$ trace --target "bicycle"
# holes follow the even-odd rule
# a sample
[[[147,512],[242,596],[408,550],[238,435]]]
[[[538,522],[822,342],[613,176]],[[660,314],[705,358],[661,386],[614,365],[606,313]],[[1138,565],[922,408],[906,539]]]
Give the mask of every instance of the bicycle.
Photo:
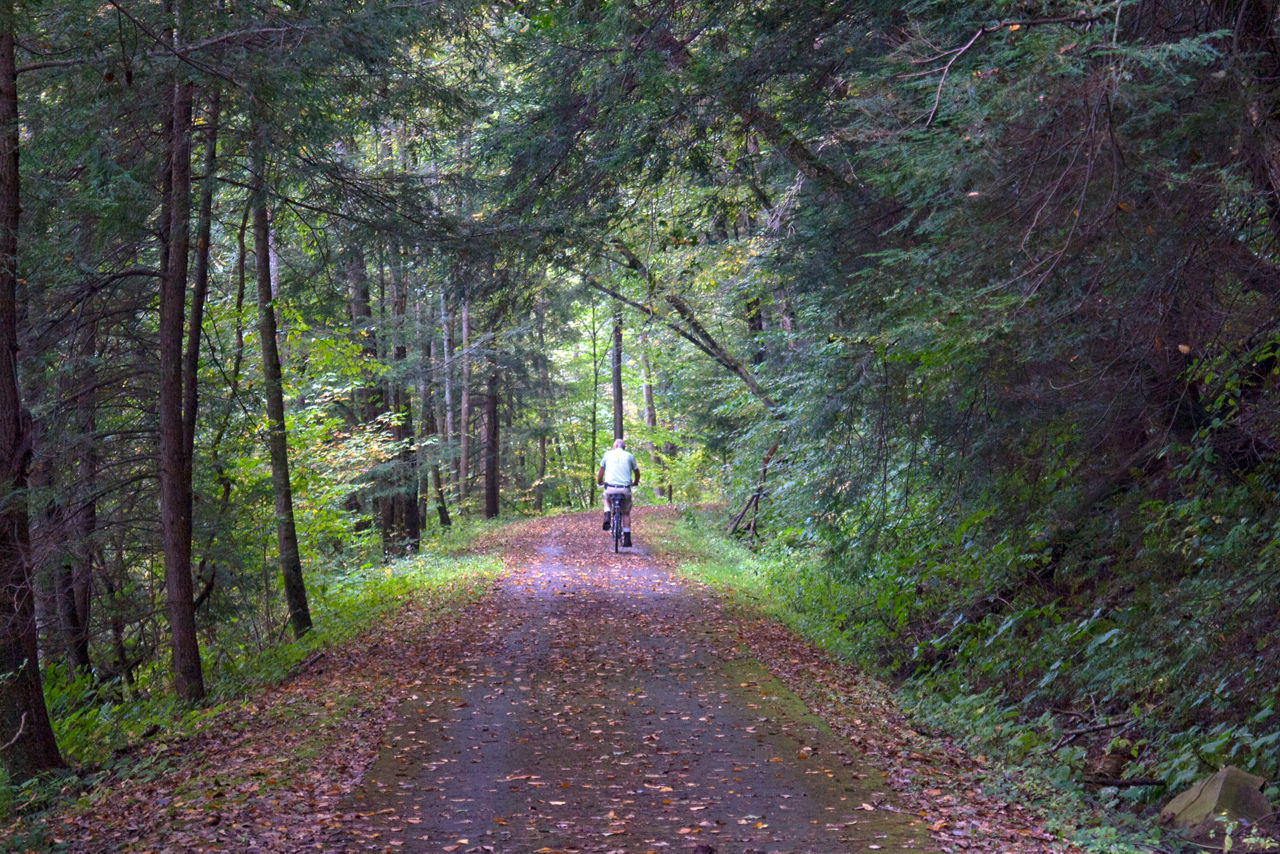
[[[619,552],[619,545],[622,539],[622,515],[621,508],[625,494],[620,492],[614,492],[609,494],[608,498],[611,512],[611,528],[615,553]]]

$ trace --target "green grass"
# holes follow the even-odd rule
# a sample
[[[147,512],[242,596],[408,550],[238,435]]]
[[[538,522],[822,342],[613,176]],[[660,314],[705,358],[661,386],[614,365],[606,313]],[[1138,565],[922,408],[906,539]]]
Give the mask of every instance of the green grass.
[[[769,616],[821,648],[849,658],[855,651],[842,632],[841,585],[824,572],[815,555],[789,550],[759,553],[751,551],[738,541],[722,535],[714,517],[687,510],[679,520],[655,520],[661,527],[652,538],[663,555],[677,560],[682,574],[717,591],[733,606]]]

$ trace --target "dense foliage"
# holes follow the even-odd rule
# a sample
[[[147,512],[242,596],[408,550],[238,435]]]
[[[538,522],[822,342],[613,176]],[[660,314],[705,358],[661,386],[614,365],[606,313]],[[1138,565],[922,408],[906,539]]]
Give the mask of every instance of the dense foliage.
[[[1181,783],[1227,761],[1275,778],[1280,754],[1273,716],[1280,675],[1276,492],[1280,159],[1274,80],[1280,61],[1273,2],[1159,0],[951,3],[532,0],[522,3],[23,4],[4,19],[16,42],[22,207],[14,281],[22,405],[31,411],[30,461],[3,501],[25,498],[29,549],[0,553],[28,568],[46,682],[83,674],[115,701],[167,689],[175,572],[188,579],[205,669],[275,643],[290,613],[278,590],[282,482],[265,444],[284,427],[302,572],[315,579],[418,549],[462,516],[596,506],[593,465],[610,438],[609,359],[621,326],[626,428],[656,500],[726,500],[725,525],[777,560],[775,588],[844,649],[960,705],[977,695],[1030,721],[1089,720],[1136,765],[1109,774]],[[165,435],[164,369],[186,363],[190,479],[189,570],[176,569],[156,437]],[[165,282],[185,292],[186,361],[166,361]],[[285,419],[271,418],[268,337],[279,341]],[[257,334],[249,321],[274,312],[275,336]]]

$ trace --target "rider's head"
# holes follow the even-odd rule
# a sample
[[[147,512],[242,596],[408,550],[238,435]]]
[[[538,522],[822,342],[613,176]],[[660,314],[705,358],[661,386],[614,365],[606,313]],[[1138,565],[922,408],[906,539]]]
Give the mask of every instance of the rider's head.
[[[616,438],[613,443],[613,449],[625,449],[625,440],[621,438]]]

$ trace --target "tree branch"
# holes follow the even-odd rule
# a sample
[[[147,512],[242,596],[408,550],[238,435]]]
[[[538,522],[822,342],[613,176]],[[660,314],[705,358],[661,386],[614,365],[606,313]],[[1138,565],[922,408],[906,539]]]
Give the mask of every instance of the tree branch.
[[[664,299],[676,312],[687,325],[690,333],[684,336],[691,341],[690,334],[702,342],[699,348],[713,357],[720,364],[740,378],[752,393],[758,399],[772,412],[776,411],[776,404],[744,364],[737,359],[712,336],[702,325],[687,302],[675,292],[661,287],[651,270],[634,252],[619,239],[614,239],[613,244],[623,256],[628,266],[644,277],[652,291],[661,290]]]
[[[925,59],[913,60],[913,64],[931,64],[947,59],[941,69],[931,68],[923,71],[897,75],[897,79],[907,79],[932,75],[941,71],[941,77],[936,88],[932,107],[924,124],[925,128],[930,126],[935,118],[939,109],[944,86],[952,66],[979,41],[986,36],[1005,29],[1014,30],[1026,27],[1060,24],[1072,25],[1091,24],[1101,19],[1097,16],[1080,17],[1074,16],[1061,16],[1050,18],[1005,20],[994,24],[982,26],[961,46],[947,50]]]

